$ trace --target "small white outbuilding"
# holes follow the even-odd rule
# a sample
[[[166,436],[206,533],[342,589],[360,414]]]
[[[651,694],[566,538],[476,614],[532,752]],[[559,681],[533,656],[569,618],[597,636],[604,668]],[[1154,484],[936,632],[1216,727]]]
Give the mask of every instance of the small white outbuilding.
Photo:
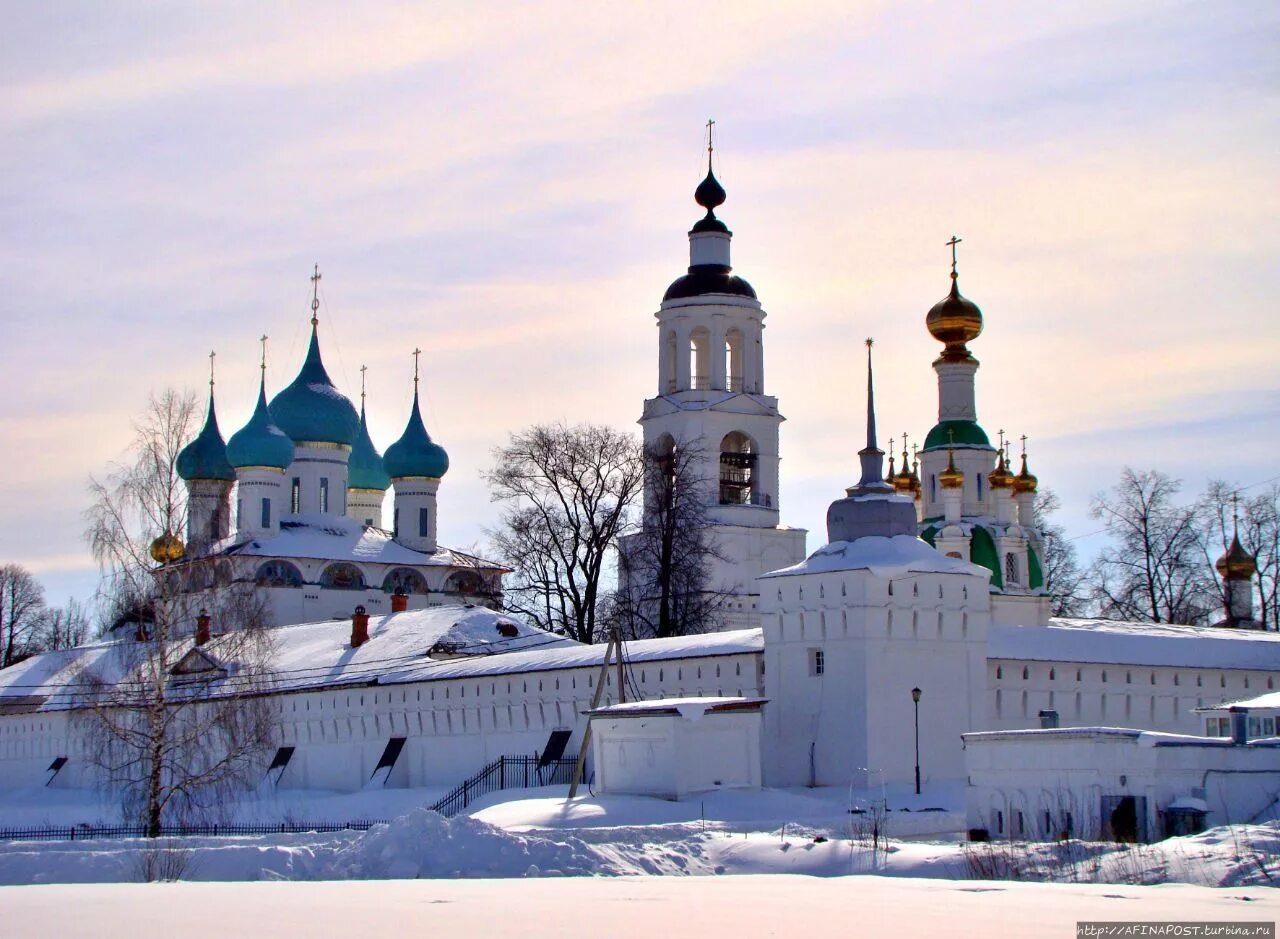
[[[761,785],[761,711],[765,698],[689,697],[622,703],[590,711],[592,743],[591,750],[596,778],[595,791],[612,794],[636,794],[679,800],[695,792],[722,789],[758,789]]]

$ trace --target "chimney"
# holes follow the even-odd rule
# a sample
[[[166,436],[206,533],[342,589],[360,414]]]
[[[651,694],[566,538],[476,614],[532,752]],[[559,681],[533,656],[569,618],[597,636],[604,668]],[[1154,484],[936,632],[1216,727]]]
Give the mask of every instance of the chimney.
[[[407,611],[408,607],[408,595],[398,589],[391,597],[391,613],[398,613]]]
[[[1247,741],[1248,708],[1234,706],[1229,708],[1232,745],[1244,745]]]
[[[1059,713],[1053,709],[1043,709],[1038,712],[1041,729],[1054,729],[1059,728],[1060,724]]]
[[[210,641],[211,635],[211,618],[207,610],[201,609],[196,619],[196,628],[194,642],[196,646],[202,646]]]
[[[363,605],[356,607],[353,613],[352,620],[351,648],[357,648],[369,640],[368,627],[369,617]]]

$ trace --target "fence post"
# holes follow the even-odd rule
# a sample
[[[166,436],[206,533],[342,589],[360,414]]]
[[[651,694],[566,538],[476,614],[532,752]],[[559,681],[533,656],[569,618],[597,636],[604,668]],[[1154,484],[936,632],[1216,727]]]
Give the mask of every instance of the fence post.
[[[505,773],[505,769],[506,759],[503,755],[499,760],[499,789],[505,790],[506,786]]]

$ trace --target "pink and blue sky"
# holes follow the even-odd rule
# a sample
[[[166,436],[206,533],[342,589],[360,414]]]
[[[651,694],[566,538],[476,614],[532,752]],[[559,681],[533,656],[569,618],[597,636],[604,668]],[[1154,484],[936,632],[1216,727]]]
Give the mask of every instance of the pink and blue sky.
[[[91,594],[97,578],[81,537],[87,478],[120,456],[149,392],[173,385],[202,389],[209,349],[218,350],[220,419],[228,436],[248,417],[255,391],[258,335],[272,336],[268,389],[290,382],[305,351],[311,264],[322,266],[322,343],[333,378],[354,399],[367,363],[371,430],[380,449],[398,436],[408,412],[414,346],[424,349],[425,419],[453,461],[440,493],[442,541],[477,546],[496,516],[479,475],[508,431],[542,420],[632,425],[656,383],[655,309],[667,284],[685,269],[693,189],[704,171],[703,122],[714,116],[736,269],[755,285],[767,311],[767,387],[784,411],[782,516],[821,545],[825,506],[856,478],[863,403],[862,338],[876,336],[880,428],[920,438],[935,419],[934,343],[923,327],[924,312],[947,291],[948,236],[961,234],[961,287],[986,313],[986,333],[976,341],[981,422],[1030,438],[1033,471],[1061,496],[1071,534],[1093,532],[1087,501],[1128,466],[1163,468],[1197,490],[1211,477],[1249,484],[1280,474],[1277,288],[1280,266],[1280,9],[1273,3],[691,3],[687,4],[4,3],[0,48],[0,454],[0,560],[29,566],[57,601]]]

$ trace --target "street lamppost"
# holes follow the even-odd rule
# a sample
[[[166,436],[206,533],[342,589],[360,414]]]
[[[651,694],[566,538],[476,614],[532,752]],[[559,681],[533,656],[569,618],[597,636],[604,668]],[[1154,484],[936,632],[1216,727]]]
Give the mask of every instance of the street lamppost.
[[[917,795],[921,794],[920,754],[919,747],[919,704],[922,693],[920,687],[913,687],[911,694],[914,707],[915,749],[915,791]]]

